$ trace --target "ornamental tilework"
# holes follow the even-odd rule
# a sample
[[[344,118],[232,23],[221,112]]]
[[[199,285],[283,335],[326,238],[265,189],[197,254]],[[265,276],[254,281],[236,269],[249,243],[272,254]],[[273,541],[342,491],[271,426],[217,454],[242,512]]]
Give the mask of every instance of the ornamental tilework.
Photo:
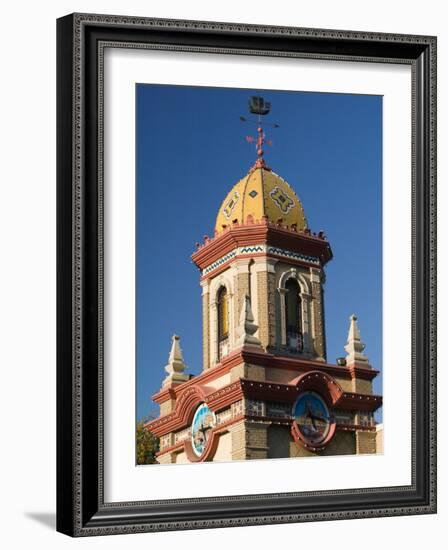
[[[243,254],[247,254],[261,252],[265,252],[266,250],[266,246],[262,245],[257,245],[253,246],[241,247],[237,249],[237,253],[238,255]]]
[[[230,259],[234,258],[236,256],[237,252],[236,250],[230,252],[213,263],[209,266],[203,270],[202,274],[205,275],[217,268],[219,267],[223,264]]]
[[[216,417],[217,425],[220,425],[232,419],[232,410],[229,406],[229,408],[217,414]]]
[[[238,192],[236,190],[233,195],[227,204],[224,209],[224,214],[228,220],[230,217],[232,212],[236,205],[239,200],[240,196]]]
[[[232,404],[231,407],[232,414],[232,418],[234,418],[241,415],[243,412],[243,401],[239,401],[237,402]]]
[[[265,253],[283,257],[285,258],[299,260],[314,264],[315,265],[320,265],[320,262],[318,258],[283,249],[276,247],[259,244],[261,245],[256,245],[241,247],[237,248],[215,261],[202,271],[203,276],[215,270],[228,261],[238,256],[257,253]]]
[[[302,260],[319,265],[319,259],[311,256],[306,255],[291,251],[285,250],[275,247],[268,247],[267,250],[268,253],[294,259]]]
[[[271,198],[283,214],[287,214],[294,206],[294,201],[286,193],[286,192],[278,187],[275,187],[270,193]]]
[[[263,401],[257,400],[247,400],[246,403],[246,411],[249,416],[264,416],[265,412],[265,405]]]
[[[174,434],[174,443],[176,444],[186,440],[190,437],[191,437],[191,427],[189,427]]]

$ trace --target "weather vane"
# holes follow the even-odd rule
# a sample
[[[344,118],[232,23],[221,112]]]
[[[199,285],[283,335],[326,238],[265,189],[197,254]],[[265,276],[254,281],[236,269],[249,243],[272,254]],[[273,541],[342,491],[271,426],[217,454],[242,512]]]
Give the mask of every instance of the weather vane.
[[[279,125],[275,123],[264,122],[261,118],[269,114],[271,107],[271,103],[267,101],[262,97],[258,96],[251,96],[249,100],[249,112],[256,116],[252,118],[247,118],[240,115],[240,121],[245,122],[252,123],[257,125],[257,136],[255,137],[251,135],[246,136],[246,141],[249,143],[255,143],[258,158],[257,159],[257,164],[264,167],[264,161],[263,157],[264,153],[263,145],[266,144],[272,146],[272,142],[270,139],[266,139],[266,135],[263,129],[263,125],[278,129]]]

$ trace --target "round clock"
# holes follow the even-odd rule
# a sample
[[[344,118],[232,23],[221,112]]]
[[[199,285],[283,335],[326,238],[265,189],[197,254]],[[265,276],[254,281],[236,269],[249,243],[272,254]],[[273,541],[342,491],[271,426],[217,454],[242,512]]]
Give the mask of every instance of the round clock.
[[[191,429],[191,441],[193,452],[197,457],[201,457],[205,450],[209,441],[212,429],[216,426],[216,419],[215,415],[206,404],[201,404],[196,411],[193,418]]]
[[[333,422],[328,408],[322,397],[317,393],[310,391],[306,391],[299,396],[294,406],[293,411],[294,418],[299,434],[304,442],[312,447],[320,446],[328,441],[333,433],[330,433]]]

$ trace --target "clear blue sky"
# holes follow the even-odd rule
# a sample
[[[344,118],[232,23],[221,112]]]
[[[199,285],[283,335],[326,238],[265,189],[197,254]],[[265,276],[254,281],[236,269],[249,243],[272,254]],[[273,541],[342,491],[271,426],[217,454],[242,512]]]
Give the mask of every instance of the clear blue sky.
[[[212,235],[217,213],[223,199],[234,184],[245,175],[255,159],[254,146],[247,143],[244,137],[254,129],[239,120],[239,115],[248,116],[247,102],[250,95],[262,95],[273,104],[268,119],[281,125],[269,133],[274,143],[266,152],[267,163],[293,187],[301,200],[312,232],[323,230],[331,243],[334,257],[326,266],[325,305],[328,362],[344,355],[350,314],[356,313],[368,356],[374,368],[381,370],[382,350],[382,208],[382,98],[377,96],[187,87],[139,84],[136,90],[137,149],[136,240],[137,246],[136,285],[137,323],[137,418],[158,412],[158,407],[149,397],[159,389],[165,373],[172,333],[179,334],[189,373],[198,374],[202,367],[202,327],[199,271],[189,258],[205,234]],[[381,394],[381,376],[375,381],[375,391]]]

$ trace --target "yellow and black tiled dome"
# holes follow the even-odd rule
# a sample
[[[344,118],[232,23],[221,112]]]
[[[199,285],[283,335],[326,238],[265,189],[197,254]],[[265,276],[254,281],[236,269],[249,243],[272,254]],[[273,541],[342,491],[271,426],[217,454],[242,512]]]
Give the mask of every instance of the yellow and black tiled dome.
[[[254,167],[254,168],[232,188],[221,205],[216,220],[215,231],[219,233],[226,227],[236,222],[241,224],[246,222],[249,215],[255,221],[266,217],[273,222],[277,222],[280,218],[285,225],[296,225],[299,232],[307,228],[307,222],[302,205],[294,190],[285,180],[265,166]]]

